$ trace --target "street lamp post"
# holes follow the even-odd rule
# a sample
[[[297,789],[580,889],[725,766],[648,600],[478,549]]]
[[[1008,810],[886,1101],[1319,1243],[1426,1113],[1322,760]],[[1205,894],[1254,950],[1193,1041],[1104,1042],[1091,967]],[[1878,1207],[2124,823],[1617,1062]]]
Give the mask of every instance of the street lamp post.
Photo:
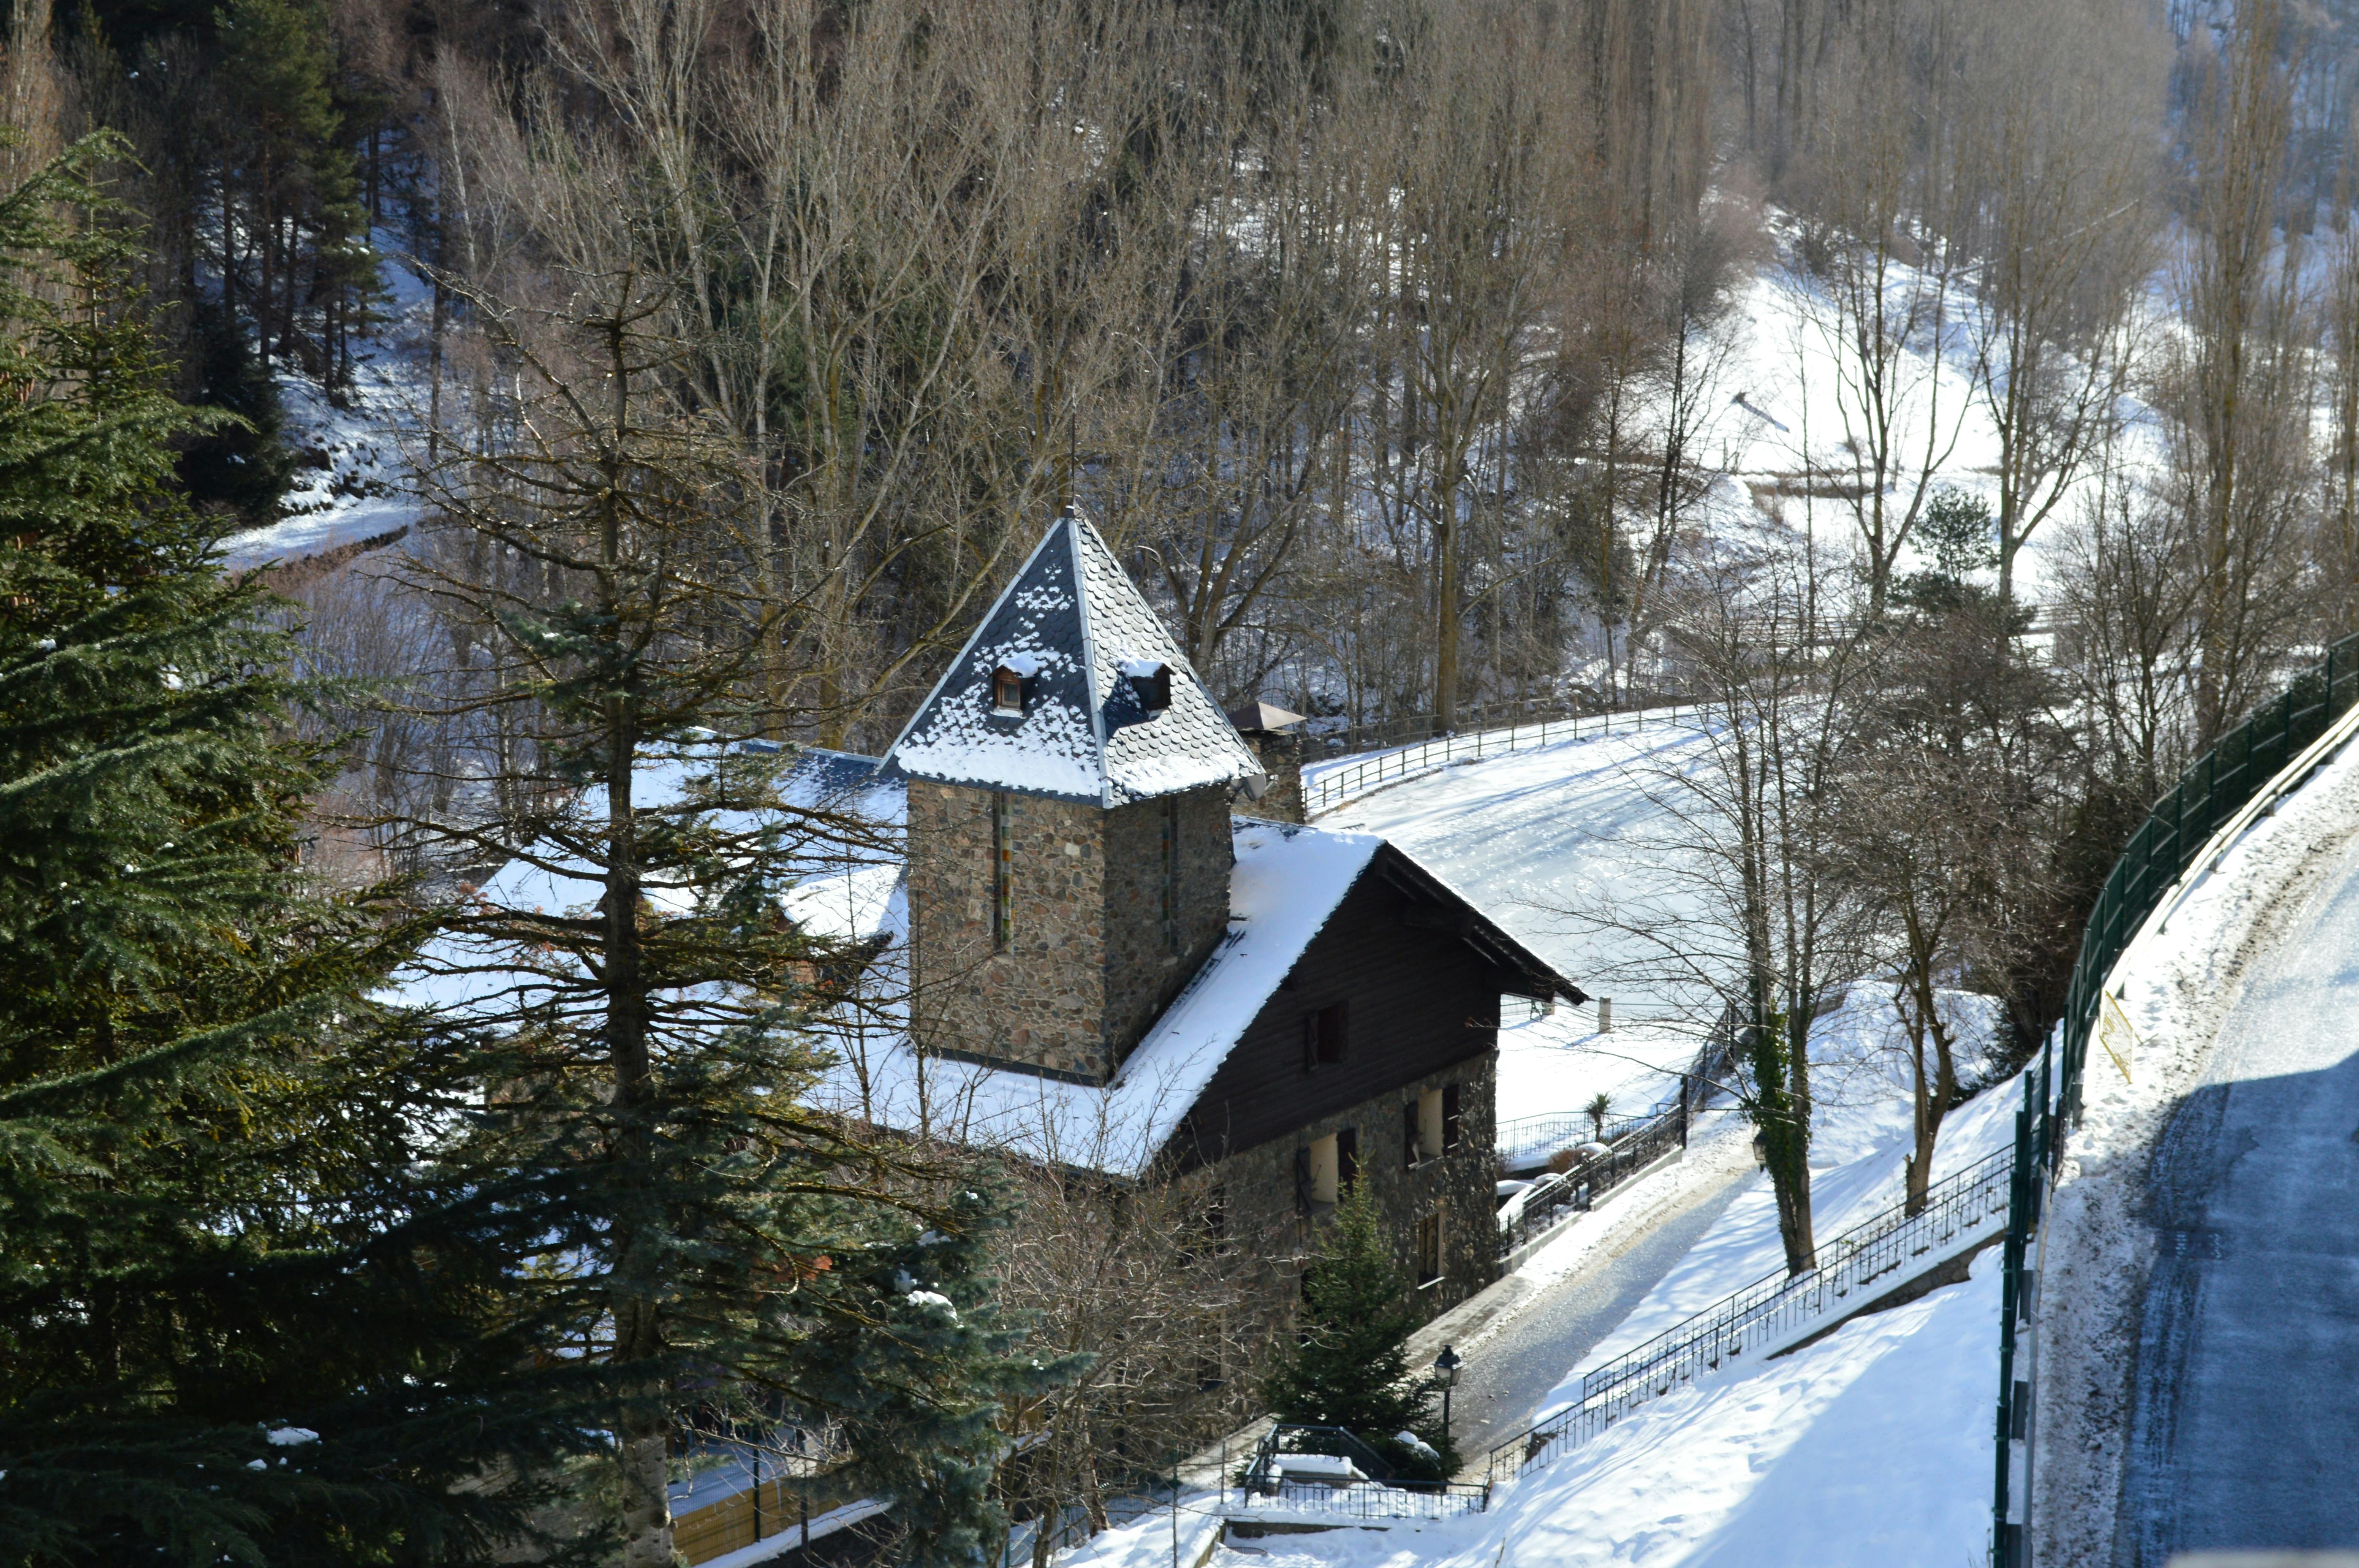
[[[1443,1419],[1445,1434],[1449,1432],[1451,1425],[1451,1399],[1456,1377],[1462,1361],[1451,1345],[1446,1344],[1434,1364],[1435,1370],[1443,1375]]]

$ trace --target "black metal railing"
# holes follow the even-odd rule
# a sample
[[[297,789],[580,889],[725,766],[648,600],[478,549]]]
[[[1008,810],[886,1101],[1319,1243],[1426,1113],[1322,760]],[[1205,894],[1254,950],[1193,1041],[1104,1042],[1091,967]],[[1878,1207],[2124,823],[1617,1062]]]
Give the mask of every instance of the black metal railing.
[[[1484,1510],[1489,1486],[1402,1479],[1394,1465],[1354,1433],[1336,1426],[1279,1423],[1262,1438],[1240,1480],[1247,1507],[1338,1514],[1343,1517],[1440,1519]],[[1329,1481],[1288,1479],[1285,1459],[1288,1454],[1330,1456],[1347,1460],[1359,1474]]]
[[[1488,1487],[1456,1483],[1416,1488],[1400,1483],[1371,1483],[1330,1487],[1319,1483],[1285,1481],[1248,1492],[1232,1514],[1266,1510],[1335,1516],[1342,1519],[1441,1519],[1484,1512],[1487,1507]]]
[[[1611,1145],[1656,1119],[1662,1112],[1654,1109],[1643,1114],[1594,1117],[1580,1111],[1501,1121],[1495,1131],[1495,1144],[1505,1173],[1512,1175],[1546,1167],[1555,1157],[1585,1143],[1597,1142]]]
[[[1686,1146],[1691,1119],[1721,1090],[1731,1070],[1734,1044],[1733,1012],[1724,1012],[1682,1077],[1678,1095],[1669,1106],[1645,1117],[1606,1118],[1604,1139],[1593,1139],[1594,1127],[1588,1117],[1527,1119],[1533,1122],[1564,1123],[1573,1138],[1552,1153],[1584,1142],[1603,1141],[1609,1151],[1606,1154],[1575,1158],[1562,1172],[1551,1172],[1521,1195],[1512,1214],[1503,1214],[1498,1227],[1497,1254],[1504,1259],[1557,1224],[1569,1213],[1585,1212],[1598,1199],[1673,1151]],[[1504,1151],[1509,1146],[1495,1133],[1495,1145]],[[1524,1124],[1502,1123],[1501,1133]]]
[[[1702,710],[1690,707],[1540,719],[1496,729],[1467,729],[1359,759],[1323,765],[1302,784],[1305,816],[1314,817],[1378,787],[1438,770],[1451,764],[1573,740],[1663,726],[1701,727],[1706,720]]]
[[[2014,1189],[2004,1263],[2000,1390],[1996,1416],[1992,1559],[2001,1568],[2015,1568],[2027,1559],[2033,1390],[2029,1379],[2017,1377],[2018,1337],[2029,1336],[2038,1281],[2029,1265],[2037,1227],[2065,1150],[2065,1132],[2080,1122],[2087,1054],[2111,971],[2136,934],[2220,831],[2359,699],[2359,633],[2331,643],[2323,659],[2187,768],[2132,835],[2092,908],[2051,1049],[2037,1074],[2026,1074],[2027,1104],[2018,1118]]]
[[[1495,1483],[1546,1463],[1641,1405],[1744,1355],[1789,1347],[1816,1325],[1864,1303],[1864,1288],[1993,1228],[2006,1212],[2013,1151],[2001,1150],[1930,1188],[1923,1207],[1912,1215],[1903,1202],[1818,1247],[1819,1267],[1799,1275],[1769,1274],[1582,1378],[1579,1400],[1547,1415],[1490,1453],[1489,1476]]]

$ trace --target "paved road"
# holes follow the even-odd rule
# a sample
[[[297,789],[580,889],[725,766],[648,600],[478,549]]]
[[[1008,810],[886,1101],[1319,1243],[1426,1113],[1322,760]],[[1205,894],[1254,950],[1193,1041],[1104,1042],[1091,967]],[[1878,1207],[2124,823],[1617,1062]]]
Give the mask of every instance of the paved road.
[[[1452,1399],[1452,1425],[1461,1456],[1471,1466],[1478,1465],[1490,1447],[1528,1426],[1547,1396],[1581,1360],[1636,1308],[1647,1292],[1692,1248],[1754,1173],[1748,1162],[1718,1185],[1703,1187],[1684,1206],[1635,1235],[1623,1249],[1553,1281],[1469,1354]]]
[[[2155,1153],[2148,1200],[2163,1245],[2143,1309],[2131,1438],[2114,1545],[2114,1568],[2160,1568],[2178,1550],[2359,1548],[2359,846],[2353,847],[2232,1009],[2204,1081],[2174,1116]]]

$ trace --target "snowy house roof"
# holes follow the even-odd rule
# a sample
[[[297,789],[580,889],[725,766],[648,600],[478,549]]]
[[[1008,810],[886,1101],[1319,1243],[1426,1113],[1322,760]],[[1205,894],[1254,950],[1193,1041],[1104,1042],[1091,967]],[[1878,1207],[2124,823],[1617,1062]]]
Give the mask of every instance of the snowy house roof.
[[[1461,934],[1534,987],[1582,1000],[1582,994],[1430,873],[1378,836],[1236,818],[1229,933],[1105,1085],[1096,1086],[935,1055],[919,1059],[899,1029],[833,1042],[842,1057],[814,1097],[822,1106],[882,1125],[1126,1177],[1144,1175],[1172,1139],[1240,1041],[1355,885],[1374,870],[1416,897],[1449,900],[1465,914]]]
[[[886,754],[887,767],[912,777],[1090,802],[1106,807],[1212,785],[1232,785],[1260,776],[1261,768],[1092,524],[1071,510],[1054,523]]]

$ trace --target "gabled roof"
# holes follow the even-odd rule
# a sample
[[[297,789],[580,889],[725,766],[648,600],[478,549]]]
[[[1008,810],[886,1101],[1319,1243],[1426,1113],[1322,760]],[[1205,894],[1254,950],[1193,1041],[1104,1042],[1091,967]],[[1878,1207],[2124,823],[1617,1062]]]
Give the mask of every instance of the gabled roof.
[[[887,766],[909,776],[977,787],[1010,790],[1110,806],[1212,785],[1233,785],[1260,774],[1260,767],[1092,524],[1070,510],[1050,528],[886,754]],[[1171,669],[1169,707],[1154,712],[1144,708],[1125,669],[1156,665]],[[1022,716],[995,714],[992,678],[1004,666],[1025,676]]]
[[[1530,993],[1586,1000],[1582,992],[1401,850],[1376,836],[1236,818],[1228,934],[1104,1086],[1046,1078],[1014,1068],[932,1056],[920,1063],[903,1034],[839,1047],[842,1058],[812,1093],[817,1104],[886,1126],[1011,1152],[1058,1164],[1131,1177],[1145,1173],[1163,1152],[1237,1044],[1352,890],[1374,874],[1432,913],[1430,928],[1456,935],[1512,974]]]

